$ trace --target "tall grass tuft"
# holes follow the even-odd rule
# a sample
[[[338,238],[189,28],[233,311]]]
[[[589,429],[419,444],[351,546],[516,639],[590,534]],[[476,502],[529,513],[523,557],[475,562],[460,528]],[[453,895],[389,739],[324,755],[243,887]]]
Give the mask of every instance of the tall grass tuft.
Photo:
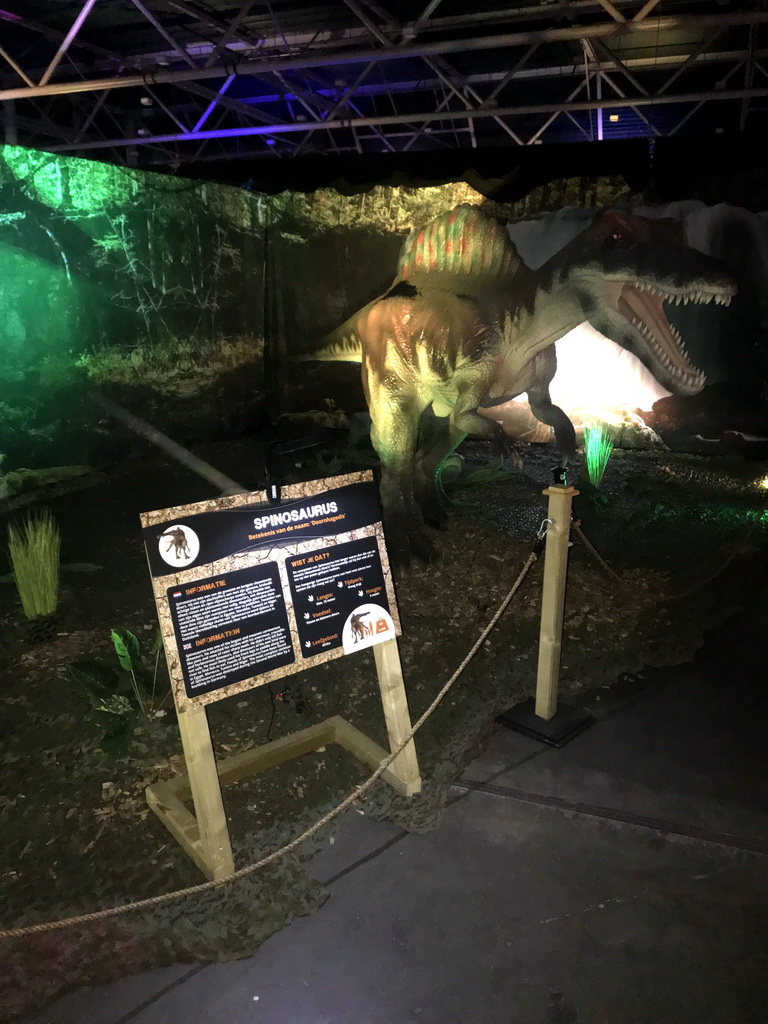
[[[609,432],[602,424],[584,427],[585,456],[588,478],[593,487],[598,488],[603,478],[609,460],[614,447],[613,441]]]
[[[20,528],[9,524],[8,531],[9,551],[13,573],[25,616],[29,619],[52,615],[56,611],[59,597],[60,565],[60,532],[48,510],[28,516]]]

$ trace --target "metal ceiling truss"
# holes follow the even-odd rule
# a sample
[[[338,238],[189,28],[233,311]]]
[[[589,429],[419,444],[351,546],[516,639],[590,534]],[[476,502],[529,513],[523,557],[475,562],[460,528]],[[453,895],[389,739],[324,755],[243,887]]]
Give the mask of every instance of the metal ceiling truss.
[[[480,0],[470,15],[452,0],[412,2],[349,0],[307,8],[304,0],[208,0],[202,7],[192,0],[59,0],[54,11],[42,0],[5,0],[11,9],[0,11],[0,96],[6,142],[75,155],[97,153],[119,162],[178,167],[195,162],[237,156],[272,158],[314,152],[374,152],[537,143],[640,135],[656,138],[707,122],[711,131],[745,130],[762,122],[768,90],[768,14],[757,0],[753,9],[723,10],[729,0],[568,0],[502,9],[498,0]],[[409,21],[388,7],[407,9]],[[26,15],[36,6],[37,20]]]

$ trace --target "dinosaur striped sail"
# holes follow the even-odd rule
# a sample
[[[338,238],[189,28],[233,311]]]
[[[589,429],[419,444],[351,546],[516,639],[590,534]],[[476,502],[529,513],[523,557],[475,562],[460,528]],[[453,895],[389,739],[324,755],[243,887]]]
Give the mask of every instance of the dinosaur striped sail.
[[[433,219],[426,227],[412,230],[403,245],[398,263],[398,276],[406,280],[422,273],[441,273],[465,276],[489,278],[512,275],[521,264],[515,248],[503,227],[479,208],[468,204],[463,204]]]

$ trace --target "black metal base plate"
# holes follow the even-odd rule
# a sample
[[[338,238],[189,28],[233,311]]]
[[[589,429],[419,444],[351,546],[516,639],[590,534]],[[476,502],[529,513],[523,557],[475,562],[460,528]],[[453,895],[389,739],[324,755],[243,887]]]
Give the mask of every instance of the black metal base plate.
[[[534,697],[528,699],[502,713],[496,720],[503,725],[556,748],[562,747],[596,721],[593,715],[583,709],[561,705],[553,718],[546,720],[536,715]]]

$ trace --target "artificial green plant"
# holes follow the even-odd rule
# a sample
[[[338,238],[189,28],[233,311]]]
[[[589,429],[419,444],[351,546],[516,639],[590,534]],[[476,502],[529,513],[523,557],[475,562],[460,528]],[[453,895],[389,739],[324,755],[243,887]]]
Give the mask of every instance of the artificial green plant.
[[[139,716],[149,717],[164,713],[161,708],[168,694],[157,704],[160,658],[163,647],[161,634],[158,629],[150,654],[150,664],[143,662],[140,640],[129,630],[119,632],[112,629],[111,638],[119,667],[98,661],[84,660],[76,662],[69,666],[70,675],[87,693],[91,702],[93,719],[103,731],[100,745],[104,751],[112,756],[121,757],[127,753]]]
[[[8,528],[8,545],[12,570],[24,614],[30,622],[37,623],[43,620],[50,622],[58,607],[60,579],[60,533],[50,512],[44,511],[28,514],[21,526],[10,524]]]
[[[601,483],[609,460],[614,448],[614,444],[609,431],[603,424],[584,426],[584,448],[586,468],[586,475],[589,482],[594,488],[598,488]]]

